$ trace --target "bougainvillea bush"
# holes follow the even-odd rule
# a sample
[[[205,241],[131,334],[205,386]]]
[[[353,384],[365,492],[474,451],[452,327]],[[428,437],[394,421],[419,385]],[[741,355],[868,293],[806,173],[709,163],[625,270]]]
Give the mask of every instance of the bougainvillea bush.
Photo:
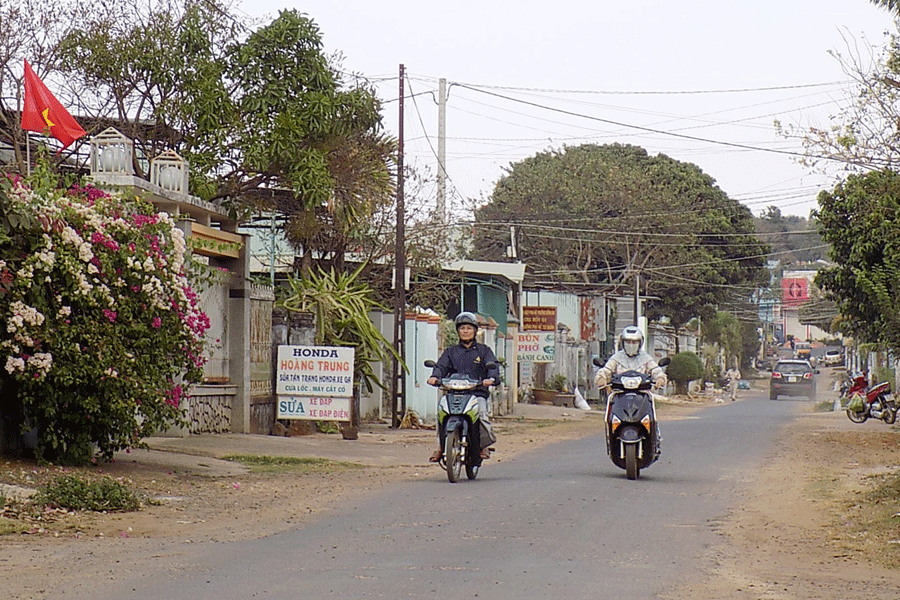
[[[77,464],[101,457],[110,459],[115,451],[138,445],[143,437],[181,420],[179,406],[187,385],[202,378],[204,333],[210,324],[185,276],[186,249],[184,235],[166,213],[157,213],[149,203],[108,195],[93,187],[35,191],[13,178],[0,181],[0,401],[3,419],[37,435],[35,453],[40,460]]]

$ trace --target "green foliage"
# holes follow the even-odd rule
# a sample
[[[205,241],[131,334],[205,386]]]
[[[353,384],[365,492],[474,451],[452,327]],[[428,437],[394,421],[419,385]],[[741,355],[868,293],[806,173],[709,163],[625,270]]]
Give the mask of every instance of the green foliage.
[[[900,349],[900,307],[896,300],[900,292],[900,175],[892,171],[881,171],[858,175],[851,175],[830,192],[824,191],[819,194],[819,209],[816,214],[823,239],[831,245],[831,258],[835,266],[819,271],[814,282],[825,292],[826,298],[836,302],[842,315],[847,316],[842,325],[862,341],[896,350]]]
[[[257,209],[274,210],[286,216],[283,227],[287,239],[305,255],[315,250],[340,258],[348,246],[358,247],[365,238],[372,212],[394,200],[392,168],[397,143],[382,132],[380,103],[373,89],[361,83],[344,84],[340,67],[324,55],[321,32],[315,22],[296,10],[283,10],[268,25],[248,27],[242,18],[217,1],[166,0],[144,9],[126,3],[114,4],[107,13],[88,19],[62,40],[59,51],[72,79],[81,79],[100,107],[121,106],[126,135],[134,139],[140,156],[154,156],[163,150],[174,149],[191,163],[191,190],[205,199],[220,201],[239,215]]]
[[[560,392],[564,392],[568,391],[567,386],[567,379],[565,375],[561,373],[556,373],[546,384],[546,388],[552,390]]]
[[[571,282],[594,284],[600,289],[621,286],[632,289],[635,273],[641,273],[644,291],[654,297],[647,305],[650,318],[668,316],[676,328],[726,299],[728,286],[752,286],[766,279],[762,256],[766,247],[755,238],[752,215],[746,207],[726,196],[700,168],[662,155],[650,156],[644,149],[630,145],[584,145],[541,153],[513,164],[495,187],[489,203],[476,212],[476,249],[486,260],[504,260],[510,225],[516,225],[518,256],[540,275],[562,287]]]
[[[705,342],[716,345],[724,352],[727,363],[731,365],[733,358],[742,359],[744,346],[742,325],[731,313],[719,311],[714,318],[702,322],[702,337]]]
[[[690,352],[682,352],[673,356],[670,363],[666,369],[666,372],[669,379],[676,382],[676,394],[685,394],[687,391],[687,384],[693,380],[701,379],[704,374],[704,369],[703,364],[700,358],[696,353]]]
[[[139,510],[140,502],[135,493],[127,486],[117,481],[107,477],[99,480],[91,481],[72,475],[63,475],[55,478],[50,482],[40,488],[33,501],[38,504],[73,510],[108,511],[106,512],[120,511],[124,512]]]
[[[778,207],[770,206],[759,216],[754,218],[755,230],[770,246],[770,251],[777,254],[782,263],[811,262],[827,258],[827,250],[820,237],[815,219],[808,219],[794,215],[783,215]]]
[[[316,344],[330,346],[347,346],[355,348],[354,382],[364,384],[371,393],[375,385],[382,386],[371,367],[374,363],[391,361],[395,357],[399,358],[393,346],[372,323],[368,313],[375,310],[389,311],[375,301],[371,288],[359,279],[365,265],[361,265],[352,273],[316,270],[299,279],[289,278],[290,294],[278,304],[290,311],[314,313],[316,321]]]
[[[204,333],[209,325],[185,276],[185,237],[168,216],[156,213],[151,205],[105,194],[94,188],[74,188],[65,193],[54,191],[37,192],[6,179],[0,182],[0,329],[7,334],[0,343],[0,393],[4,411],[24,430],[36,430],[38,459],[77,464],[92,461],[95,446],[103,457],[110,459],[115,451],[138,444],[142,438],[180,419],[179,403],[186,385],[202,377]]]

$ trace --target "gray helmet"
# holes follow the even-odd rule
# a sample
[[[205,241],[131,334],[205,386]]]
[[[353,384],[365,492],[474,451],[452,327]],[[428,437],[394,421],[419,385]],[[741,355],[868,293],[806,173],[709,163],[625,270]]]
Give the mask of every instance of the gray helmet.
[[[635,356],[639,353],[643,343],[643,334],[639,327],[635,326],[629,326],[624,328],[621,334],[622,349],[630,356]],[[626,342],[637,342],[636,350],[634,344],[630,344],[626,345]]]
[[[455,318],[455,326],[457,330],[463,325],[469,325],[473,326],[477,330],[479,327],[476,315],[471,312],[462,312]]]

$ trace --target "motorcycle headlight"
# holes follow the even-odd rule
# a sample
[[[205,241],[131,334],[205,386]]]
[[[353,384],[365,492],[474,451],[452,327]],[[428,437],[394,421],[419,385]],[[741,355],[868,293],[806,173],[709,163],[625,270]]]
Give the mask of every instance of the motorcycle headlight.
[[[634,390],[639,388],[642,382],[642,377],[632,376],[634,377],[622,377],[621,382],[624,389]]]
[[[449,390],[460,391],[468,390],[472,388],[472,383],[466,380],[460,379],[453,379],[449,380],[445,380],[442,385]]]

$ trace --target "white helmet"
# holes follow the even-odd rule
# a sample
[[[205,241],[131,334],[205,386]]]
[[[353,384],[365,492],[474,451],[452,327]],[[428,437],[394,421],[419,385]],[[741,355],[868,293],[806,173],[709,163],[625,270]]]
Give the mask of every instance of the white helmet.
[[[621,336],[622,348],[629,357],[634,357],[639,353],[643,344],[643,334],[639,327],[635,326],[628,326],[622,331]]]

